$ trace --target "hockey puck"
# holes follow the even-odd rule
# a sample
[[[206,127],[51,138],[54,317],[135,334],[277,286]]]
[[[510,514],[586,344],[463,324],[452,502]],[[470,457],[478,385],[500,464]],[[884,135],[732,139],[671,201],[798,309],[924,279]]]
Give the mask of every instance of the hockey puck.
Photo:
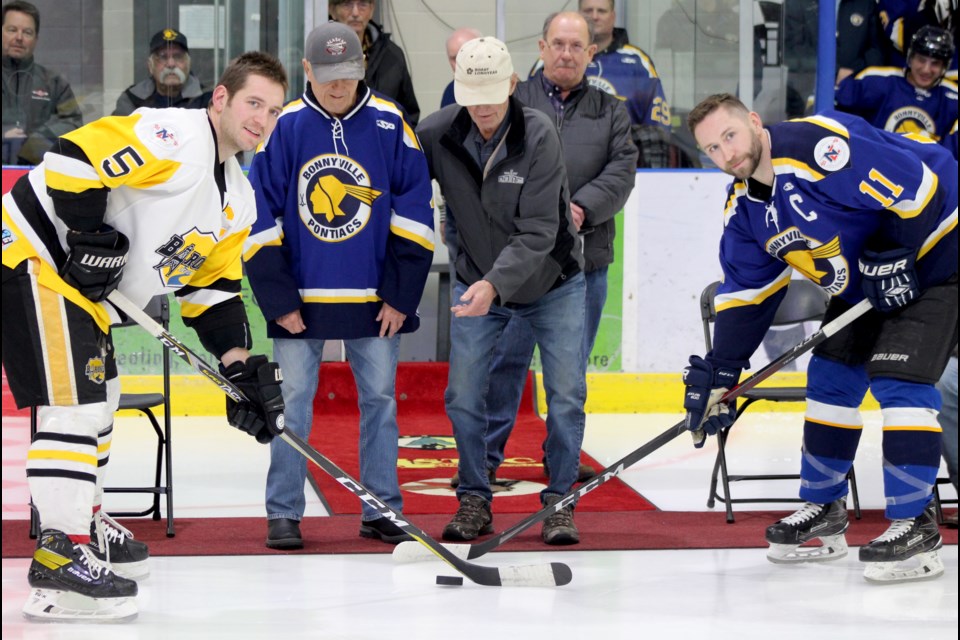
[[[457,576],[443,576],[441,575],[436,577],[436,585],[453,586],[462,586],[464,581],[463,577]]]

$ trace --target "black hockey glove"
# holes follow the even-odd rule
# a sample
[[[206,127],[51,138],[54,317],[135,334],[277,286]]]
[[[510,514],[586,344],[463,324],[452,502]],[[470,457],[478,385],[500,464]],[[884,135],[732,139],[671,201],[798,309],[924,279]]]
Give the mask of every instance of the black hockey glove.
[[[917,276],[915,269],[916,250],[908,248],[903,248],[880,252],[865,250],[859,260],[859,266],[862,276],[862,287],[865,297],[869,299],[873,307],[882,312],[887,313],[906,306],[920,295]]]
[[[66,241],[70,251],[60,275],[66,283],[74,287],[85,297],[94,302],[100,302],[116,289],[122,279],[122,271],[127,261],[129,242],[125,235],[104,224],[98,232],[67,231]]]
[[[739,381],[740,370],[726,367],[715,367],[709,362],[695,355],[689,358],[689,366],[684,369],[683,378],[686,386],[684,404],[686,410],[685,427],[693,433],[694,445],[698,448],[703,447],[707,435],[714,435],[721,429],[731,427],[736,417],[735,403],[720,403],[720,398]]]
[[[281,391],[282,374],[278,364],[268,361],[265,355],[250,356],[246,362],[235,362],[225,368],[220,366],[221,373],[243,391],[248,401],[238,403],[227,396],[226,411],[229,424],[252,435],[262,444],[268,443],[284,430],[284,404]]]

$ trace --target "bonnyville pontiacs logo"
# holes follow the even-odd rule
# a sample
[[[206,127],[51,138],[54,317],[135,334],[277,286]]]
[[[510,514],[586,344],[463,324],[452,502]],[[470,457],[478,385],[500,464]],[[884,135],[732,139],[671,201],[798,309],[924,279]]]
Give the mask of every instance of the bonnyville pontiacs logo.
[[[326,154],[314,158],[303,165],[299,173],[298,188],[298,208],[301,220],[314,236],[323,242],[340,242],[355,236],[370,219],[372,203],[383,193],[370,186],[370,178],[365,169],[346,156]]]
[[[797,227],[791,227],[768,240],[766,248],[770,255],[789,264],[803,275],[817,284],[832,295],[837,295],[844,291],[849,282],[850,276],[848,264],[843,255],[839,235],[829,241],[822,243],[801,233]]]

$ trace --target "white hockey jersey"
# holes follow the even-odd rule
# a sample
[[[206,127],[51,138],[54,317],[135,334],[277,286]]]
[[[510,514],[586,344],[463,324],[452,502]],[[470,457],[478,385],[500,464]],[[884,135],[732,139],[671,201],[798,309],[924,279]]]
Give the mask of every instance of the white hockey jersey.
[[[140,109],[130,116],[103,118],[63,136],[45,158],[3,198],[3,264],[12,268],[27,259],[37,260],[38,280],[91,313],[103,330],[119,319],[110,305],[89,302],[57,275],[69,251],[65,241],[68,226],[57,214],[49,190],[79,197],[109,189],[102,221],[129,237],[130,248],[119,291],[142,307],[154,295],[178,291],[184,320],[195,318],[214,305],[239,295],[242,246],[256,217],[253,190],[233,156],[220,165],[215,135],[205,110],[187,109]]]

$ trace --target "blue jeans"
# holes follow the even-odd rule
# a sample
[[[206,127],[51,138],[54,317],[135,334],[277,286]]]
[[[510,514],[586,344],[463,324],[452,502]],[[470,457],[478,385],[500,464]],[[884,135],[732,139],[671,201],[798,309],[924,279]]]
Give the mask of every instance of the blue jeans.
[[[489,501],[492,497],[487,477],[487,450],[486,437],[488,429],[487,405],[488,389],[508,385],[516,386],[514,379],[505,382],[491,376],[492,353],[500,335],[509,322],[520,320],[528,325],[540,350],[548,410],[545,449],[547,462],[551,470],[550,484],[541,493],[542,498],[549,494],[561,495],[570,490],[577,478],[585,418],[583,409],[586,395],[586,388],[581,345],[583,332],[585,278],[578,274],[533,303],[508,307],[493,305],[485,316],[454,318],[452,322],[449,383],[445,396],[447,412],[452,422],[459,455],[460,484],[457,490],[458,499],[466,494],[478,495]],[[455,294],[459,299],[468,287],[458,281]]]
[[[940,380],[936,385],[941,394],[942,406],[938,418],[942,431],[943,447],[942,454],[947,466],[949,476],[956,490],[958,483],[958,358],[951,356]]]
[[[487,469],[497,470],[504,460],[505,446],[514,426],[522,397],[523,389],[535,347],[534,335],[528,324],[512,317],[505,327],[497,343],[491,363],[490,377],[498,382],[491,386],[487,394],[488,431],[486,439],[487,447]],[[585,273],[585,316],[581,356],[585,370],[595,341],[607,295],[607,280],[608,266]]]
[[[360,465],[360,482],[379,498],[397,511],[403,510],[397,473],[398,429],[396,415],[395,384],[400,335],[389,338],[365,338],[344,341],[347,356],[358,390],[360,414],[358,458]],[[284,414],[286,427],[306,441],[311,430],[313,415],[313,401],[317,389],[324,339],[274,339],[274,358],[285,374],[282,389],[286,408]],[[279,438],[271,442],[271,460],[266,483],[266,507],[268,519],[286,518],[300,521],[305,509],[304,483],[306,476],[306,459]],[[372,520],[380,517],[377,511],[363,504],[363,520]]]

